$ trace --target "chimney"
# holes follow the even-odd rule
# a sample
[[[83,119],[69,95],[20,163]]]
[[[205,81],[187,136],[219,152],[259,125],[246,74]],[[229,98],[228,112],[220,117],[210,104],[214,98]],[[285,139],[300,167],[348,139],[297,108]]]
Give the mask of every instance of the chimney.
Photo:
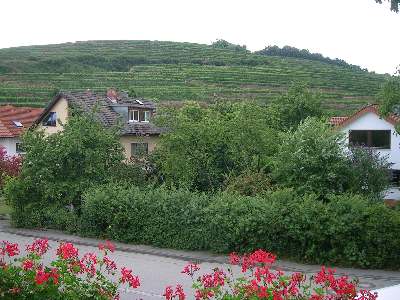
[[[113,103],[117,103],[117,97],[118,95],[115,89],[114,89],[111,88],[107,90],[107,98]]]

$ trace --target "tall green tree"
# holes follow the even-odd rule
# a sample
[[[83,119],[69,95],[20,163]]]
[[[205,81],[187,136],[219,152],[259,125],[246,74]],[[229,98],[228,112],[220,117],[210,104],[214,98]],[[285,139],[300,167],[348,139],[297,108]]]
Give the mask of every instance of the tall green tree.
[[[314,193],[322,197],[332,193],[339,193],[344,192],[347,174],[346,159],[343,149],[344,147],[344,136],[341,134],[332,130],[327,123],[316,118],[308,118],[299,125],[297,129],[285,133],[283,140],[275,156],[274,165],[273,176],[280,185],[293,188],[301,194]]]
[[[267,115],[270,121],[270,124],[275,128],[282,130],[287,130],[291,128],[296,128],[300,123],[308,117],[321,117],[323,113],[321,105],[321,100],[319,94],[313,92],[304,84],[295,84],[291,86],[286,94],[274,99],[269,106]]]
[[[386,116],[393,113],[398,114],[400,113],[400,76],[394,76],[384,84],[381,91],[379,96],[380,100],[379,105],[379,110],[381,115]],[[396,131],[400,134],[400,126],[396,124]]]
[[[22,166],[21,175],[17,178],[7,183],[6,189],[6,197],[12,202],[14,206],[23,209],[28,203],[36,203],[44,206],[53,204],[62,206],[67,205],[80,206],[82,193],[90,186],[107,182],[112,179],[119,169],[124,160],[123,149],[118,139],[117,131],[104,128],[94,116],[83,114],[74,114],[69,118],[68,123],[64,125],[64,130],[48,136],[41,130],[30,130],[23,137],[24,148],[26,152]]]
[[[153,156],[165,182],[170,185],[186,186],[191,189],[202,190],[211,190],[221,188],[225,179],[229,175],[237,175],[248,169],[258,171],[264,169],[268,164],[269,158],[276,152],[279,141],[279,136],[275,130],[270,128],[265,117],[266,113],[265,108],[253,103],[219,104],[204,108],[200,107],[198,103],[187,103],[183,108],[175,110],[166,110],[158,113],[158,123],[169,128],[169,132],[163,136]]]

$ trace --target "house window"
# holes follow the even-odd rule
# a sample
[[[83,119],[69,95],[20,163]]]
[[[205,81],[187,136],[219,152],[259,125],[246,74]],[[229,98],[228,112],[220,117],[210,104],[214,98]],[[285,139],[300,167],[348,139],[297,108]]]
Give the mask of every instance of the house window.
[[[22,143],[16,143],[16,153],[23,153],[25,152],[23,148]]]
[[[148,153],[148,143],[131,143],[131,156],[135,157],[147,155]]]
[[[143,122],[149,122],[150,118],[150,111],[144,111],[144,117]]]
[[[57,115],[56,112],[50,112],[44,119],[42,123],[43,126],[56,126]]]
[[[132,122],[139,122],[139,111],[137,110],[130,110],[129,113],[129,121]]]
[[[351,130],[349,133],[349,144],[352,146],[358,146],[375,148],[382,149],[390,149],[391,141],[391,130]]]
[[[149,122],[150,118],[150,111],[140,110],[129,110],[129,115],[128,113],[129,118],[129,122]]]

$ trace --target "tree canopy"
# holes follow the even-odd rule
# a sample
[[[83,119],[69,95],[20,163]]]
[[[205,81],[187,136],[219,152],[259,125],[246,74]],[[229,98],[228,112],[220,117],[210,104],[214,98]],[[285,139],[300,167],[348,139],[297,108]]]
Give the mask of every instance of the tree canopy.
[[[386,82],[383,86],[380,95],[380,111],[383,115],[387,115],[391,113],[397,113],[399,112],[400,104],[400,78],[398,77],[392,77],[390,80],[386,81]]]
[[[261,170],[267,165],[268,159],[276,151],[279,140],[277,131],[269,127],[266,118],[266,108],[252,103],[222,103],[203,108],[198,103],[187,103],[183,108],[166,110],[158,112],[158,122],[170,128],[170,132],[162,137],[156,151],[156,164],[166,183],[170,185],[181,186],[199,190],[211,190],[220,188],[228,175],[236,176],[247,170],[257,172]]]
[[[333,59],[326,57],[319,53],[312,53],[307,49],[299,49],[295,47],[289,46],[285,46],[281,48],[275,45],[273,46],[266,46],[263,50],[257,51],[255,53],[268,56],[274,56],[289,57],[300,58],[327,63],[333,65],[342,66],[354,70],[361,70],[368,71],[367,69],[363,69],[356,65],[350,64],[343,60],[337,58]]]
[[[6,198],[11,201],[14,207],[23,208],[30,203],[45,206],[49,204],[58,205],[72,205],[76,207],[80,206],[82,193],[90,186],[106,182],[113,179],[123,163],[124,156],[117,132],[106,128],[92,115],[73,114],[64,126],[64,130],[48,136],[41,130],[31,130],[25,133],[23,140],[24,148],[26,152],[24,158],[20,176],[7,183],[5,189]]]
[[[300,123],[300,122],[308,117],[321,117],[323,114],[320,97],[317,93],[313,93],[305,84],[296,84],[291,86],[286,94],[273,99],[268,108],[267,116],[270,120],[269,122],[275,129],[284,130],[297,127]]]

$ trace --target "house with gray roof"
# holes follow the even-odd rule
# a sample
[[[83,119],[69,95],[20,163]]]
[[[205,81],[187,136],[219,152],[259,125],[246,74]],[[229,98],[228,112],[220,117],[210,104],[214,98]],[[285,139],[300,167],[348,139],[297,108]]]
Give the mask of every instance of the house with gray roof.
[[[154,125],[151,120],[156,111],[156,107],[155,103],[147,99],[130,97],[126,92],[117,91],[112,89],[102,92],[97,92],[89,90],[83,91],[61,91],[51,101],[37,120],[35,124],[49,134],[55,133],[63,129],[63,125],[67,123],[68,117],[73,109],[77,109],[86,112],[93,112],[101,123],[106,127],[120,126],[120,140],[125,150],[126,158],[136,157],[153,151],[157,143],[159,136],[162,132],[162,129]]]

